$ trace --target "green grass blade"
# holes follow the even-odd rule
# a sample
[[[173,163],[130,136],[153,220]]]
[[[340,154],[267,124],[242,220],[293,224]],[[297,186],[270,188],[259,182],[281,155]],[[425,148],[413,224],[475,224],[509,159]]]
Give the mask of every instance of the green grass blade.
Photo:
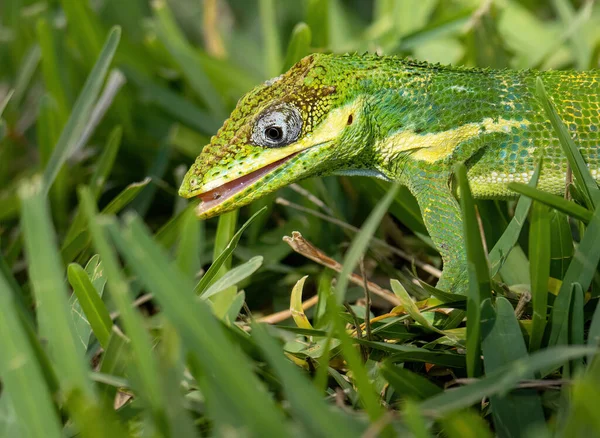
[[[238,218],[239,210],[234,210],[219,217],[214,246],[213,251],[213,264],[218,259],[234,236]],[[214,308],[217,315],[223,315],[233,299],[237,292],[237,288],[232,287],[222,293],[213,300]],[[229,257],[224,259],[223,263],[216,272],[215,280],[220,278],[227,273],[231,266],[231,258]]]
[[[472,410],[464,410],[462,411],[454,412],[444,417],[440,422],[443,429],[443,433],[449,438],[492,438],[493,436],[489,429],[488,425],[484,419],[483,419]]]
[[[432,436],[428,429],[428,425],[417,403],[412,400],[406,400],[402,409],[403,420],[410,432],[410,436],[416,438],[431,438]]]
[[[50,94],[56,103],[61,127],[67,119],[70,108],[70,104],[66,95],[66,88],[62,82],[61,76],[59,71],[60,63],[57,58],[54,35],[53,31],[46,19],[40,19],[37,23],[36,29],[37,37],[41,52],[41,65],[42,75],[46,91]]]
[[[183,221],[183,225],[180,230],[179,244],[177,250],[177,263],[180,270],[191,277],[195,277],[201,268],[200,251],[201,227],[203,223],[197,220],[194,209],[184,209],[185,213]]]
[[[421,403],[424,414],[442,416],[457,410],[466,408],[480,402],[483,398],[498,394],[505,394],[516,386],[521,380],[535,372],[546,369],[554,369],[567,361],[587,355],[596,351],[596,347],[568,346],[560,346],[543,350],[526,357],[514,361],[491,373],[484,378],[473,383],[456,389],[448,390]]]
[[[548,97],[541,77],[537,77],[536,88],[537,96],[560,141],[560,143],[575,177],[575,185],[582,194],[584,198],[586,206],[591,209],[594,209],[596,205],[600,203],[600,191],[596,182],[592,176],[583,157],[557,112],[555,107]]]
[[[131,349],[128,341],[124,335],[113,329],[110,335],[107,347],[105,349],[100,366],[100,373],[107,375],[124,378],[127,367],[131,360]],[[113,405],[117,393],[117,389],[114,385],[102,384],[99,390],[100,395],[108,405]]]
[[[569,201],[562,197],[538,190],[527,185],[519,183],[509,183],[508,188],[516,192],[554,208],[574,218],[587,223],[591,220],[592,212],[586,208],[582,207],[571,201]]]
[[[194,91],[205,103],[214,115],[220,118],[226,118],[225,105],[223,101],[223,97],[217,92],[206,73],[201,61],[197,54],[187,41],[176,23],[172,14],[167,4],[164,0],[157,0],[152,3],[152,7],[154,12],[157,33],[160,39],[177,63],[186,79]]]
[[[520,359],[526,359],[528,355],[519,324],[515,316],[513,308],[506,298],[500,297],[496,301],[496,307],[492,306],[490,299],[486,299],[482,305],[482,347],[486,376],[508,364]],[[495,428],[499,436],[518,436],[521,432],[533,427],[541,427],[544,423],[544,415],[540,398],[532,389],[528,391],[521,391],[517,394],[496,395],[491,397],[491,405]],[[530,373],[525,379],[534,379],[534,374]]]
[[[122,135],[122,129],[120,126],[113,129],[99,159],[98,163],[90,180],[89,185],[93,193],[96,200],[98,199],[106,182],[114,164],[121,143]],[[64,242],[69,242],[77,236],[85,227],[85,218],[78,208],[74,218],[64,239]]]
[[[256,256],[248,261],[230,270],[212,284],[201,296],[203,299],[207,299],[237,284],[251,275],[261,267],[263,260],[263,256]]]
[[[329,29],[330,22],[329,18],[330,4],[330,0],[308,0],[306,21],[313,32],[313,47],[325,48],[329,46],[329,35],[330,27]]]
[[[490,252],[488,257],[490,265],[490,277],[494,277],[499,272],[511,251],[517,242],[522,229],[530,209],[532,201],[530,198],[523,196],[518,200],[514,215],[502,236],[496,243]],[[536,187],[541,169],[542,165],[541,160],[528,184],[529,187]]]
[[[391,282],[391,287],[393,292],[397,296],[401,303],[405,311],[417,322],[431,331],[436,332],[443,335],[444,333],[440,330],[433,326],[433,324],[423,316],[415,303],[410,296],[406,290],[398,280],[392,279]]]
[[[312,35],[310,27],[305,23],[300,22],[294,28],[288,46],[287,51],[282,70],[284,72],[288,70],[297,62],[305,56],[309,54],[311,45]]]
[[[264,50],[264,56],[263,60],[264,70],[267,77],[275,77],[281,73],[282,59],[280,43],[280,38],[278,28],[279,21],[277,18],[277,2],[274,0],[259,0],[259,11]]]
[[[88,377],[89,369],[79,348],[72,319],[69,311],[66,288],[63,279],[64,272],[55,243],[55,237],[41,180],[37,180],[24,182],[19,190],[21,205],[23,232],[30,276],[37,304],[37,314],[41,336],[47,339],[50,355],[55,363],[62,390],[67,394],[74,390],[82,391],[87,398],[94,398],[93,388]]]
[[[18,309],[13,299],[9,284],[0,271],[0,310],[2,314],[0,318],[0,348],[2,352],[0,356],[0,372],[3,388],[2,401],[10,400],[16,415],[19,429],[26,432],[27,436],[57,438],[62,437],[61,426],[50,392],[47,386],[39,363],[18,317]],[[15,363],[16,358],[20,359]]]
[[[594,213],[585,232],[583,239],[580,243],[565,275],[557,298],[553,306],[552,315],[550,320],[551,328],[549,342],[549,346],[555,345],[562,341],[566,343],[568,340],[568,321],[569,315],[568,311],[571,301],[572,289],[577,282],[583,290],[587,290],[590,286],[600,260],[600,203]]]
[[[551,241],[550,214],[548,207],[535,201],[533,207],[529,240],[529,251],[531,286],[531,291],[533,306],[532,327],[529,344],[529,351],[534,351],[540,349],[546,324],[548,309],[547,305],[548,301],[548,284],[550,272]]]
[[[120,314],[120,318],[131,343],[133,361],[131,367],[132,375],[141,390],[137,395],[141,397],[144,403],[149,407],[156,425],[161,430],[167,430],[166,421],[164,396],[160,387],[159,370],[156,360],[152,353],[152,343],[144,328],[144,323],[142,317],[131,305],[129,287],[120,269],[116,255],[108,240],[102,227],[106,220],[97,215],[93,196],[89,188],[84,187],[79,191],[81,205],[87,219],[89,231],[95,248],[100,256],[106,272],[108,291]]]
[[[339,305],[345,301],[345,297],[350,275],[351,275],[368,246],[371,238],[375,232],[387,210],[398,192],[399,184],[395,183],[390,188],[386,195],[381,199],[372,211],[362,226],[360,231],[354,238],[347,253],[344,258],[342,271],[339,276],[335,290],[336,300]]]
[[[352,379],[363,406],[371,422],[379,420],[384,414],[378,395],[370,379],[365,365],[358,351],[355,347],[352,339],[346,331],[345,325],[337,312],[336,303],[336,296],[331,296],[328,305],[328,310],[332,323],[332,328],[340,343],[340,347],[348,367],[352,374]],[[383,430],[384,436],[391,436],[391,431],[389,427]],[[389,203],[394,196],[387,196]],[[394,194],[393,188],[388,194]],[[382,200],[379,205],[383,204]]]
[[[47,194],[63,164],[64,164],[70,153],[84,131],[94,105],[99,94],[107,72],[117,48],[120,38],[120,28],[113,28],[109,34],[105,44],[74,106],[70,116],[61,134],[57,144],[53,151],[48,164],[45,169],[43,180],[44,182],[43,187],[46,194]]]
[[[207,288],[211,285],[213,281],[226,261],[230,260],[231,255],[237,246],[242,234],[255,219],[267,209],[264,207],[247,220],[233,236],[214,259],[213,263],[200,280],[194,289],[194,292],[199,295],[205,292]]]
[[[168,319],[178,330],[184,342],[200,363],[202,369],[209,373],[211,381],[219,382],[219,388],[228,403],[227,417],[233,425],[241,422],[246,425],[248,431],[258,435],[281,436],[285,435],[283,415],[276,407],[252,372],[247,360],[225,335],[223,329],[206,304],[195,299],[193,284],[178,271],[152,239],[148,232],[137,218],[130,216],[128,226],[121,232],[114,226],[109,229],[115,242],[133,269],[159,302]],[[172,296],[174,290],[178,291],[177,297]]]
[[[481,304],[484,300],[491,297],[489,270],[486,255],[483,249],[479,228],[479,224],[476,217],[475,206],[468,182],[466,169],[465,165],[458,165],[457,174],[460,191],[460,201],[463,218],[463,232],[467,254],[469,281],[467,299],[467,371],[470,378],[481,374],[480,343]]]
[[[101,298],[85,270],[80,265],[73,263],[68,266],[67,277],[71,285],[83,312],[96,337],[103,348],[107,347],[110,334],[112,330],[112,321],[108,312]]]
[[[311,436],[351,436],[357,434],[357,424],[353,424],[348,418],[343,416],[337,411],[333,411],[323,400],[321,395],[316,388],[308,379],[301,375],[299,371],[282,353],[277,344],[261,325],[254,323],[252,327],[252,336],[281,381],[284,390],[293,411]]]
[[[405,368],[396,366],[390,362],[386,361],[381,365],[381,371],[383,376],[400,396],[418,400],[425,400],[442,392],[442,389],[426,378]]]
[[[150,182],[150,178],[146,178],[145,180],[135,183],[129,185],[113,199],[109,203],[102,211],[102,214],[113,215],[118,213],[133,201]],[[79,233],[74,236],[70,241],[65,241],[61,250],[61,255],[65,263],[68,263],[75,259],[90,243],[90,237],[87,229],[81,228]]]

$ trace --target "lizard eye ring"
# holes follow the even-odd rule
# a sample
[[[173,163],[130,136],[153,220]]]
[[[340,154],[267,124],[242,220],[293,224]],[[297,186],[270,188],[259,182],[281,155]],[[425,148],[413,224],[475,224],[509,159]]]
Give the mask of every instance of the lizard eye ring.
[[[300,136],[303,122],[300,112],[294,105],[286,103],[269,108],[258,116],[255,122],[251,137],[252,142],[256,145],[266,147],[280,147],[288,145],[296,141]]]

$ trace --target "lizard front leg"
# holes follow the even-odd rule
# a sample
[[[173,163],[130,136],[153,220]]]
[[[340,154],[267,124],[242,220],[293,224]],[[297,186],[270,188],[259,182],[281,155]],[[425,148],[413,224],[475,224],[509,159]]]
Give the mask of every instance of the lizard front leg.
[[[441,255],[443,263],[443,273],[436,287],[442,290],[455,293],[466,293],[468,282],[466,254],[463,233],[463,226],[460,206],[453,193],[449,184],[450,174],[432,175],[421,170],[409,179],[408,187],[418,202],[425,224],[434,243]]]

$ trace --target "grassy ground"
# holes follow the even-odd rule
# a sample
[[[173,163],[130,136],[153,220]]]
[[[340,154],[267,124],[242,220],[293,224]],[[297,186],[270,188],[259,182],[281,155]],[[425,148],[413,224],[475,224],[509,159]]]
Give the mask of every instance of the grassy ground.
[[[574,202],[547,196],[527,186],[519,203],[473,202],[459,168],[464,219],[473,225],[465,237],[475,270],[468,301],[413,281],[415,275],[433,285],[441,263],[430,243],[414,200],[405,190],[365,178],[327,178],[306,181],[246,208],[206,222],[197,222],[189,205],[175,193],[184,172],[244,92],[313,51],[377,51],[437,62],[501,68],[598,68],[600,52],[600,7],[592,1],[484,0],[126,0],[2,0],[0,10],[0,437],[110,436],[393,436],[501,437],[599,436],[600,368],[595,349],[600,332],[598,260],[600,256],[600,192],[574,154]],[[476,212],[480,215],[485,241],[481,240]],[[562,123],[546,108],[558,131]],[[577,152],[566,138],[563,148]],[[482,253],[489,248],[489,266]]]

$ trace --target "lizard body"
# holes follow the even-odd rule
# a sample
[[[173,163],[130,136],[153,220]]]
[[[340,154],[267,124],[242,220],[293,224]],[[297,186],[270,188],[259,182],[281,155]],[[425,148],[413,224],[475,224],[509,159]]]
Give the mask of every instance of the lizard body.
[[[466,282],[466,263],[460,211],[451,182],[452,170],[457,163],[465,162],[474,197],[507,199],[516,195],[507,189],[508,182],[529,182],[542,152],[545,160],[538,187],[558,195],[564,191],[567,160],[534,92],[536,78],[540,76],[563,121],[572,134],[596,180],[600,180],[600,72],[487,70],[433,65],[392,57],[314,54],[303,59],[283,75],[259,86],[242,98],[228,120],[201,153],[187,174],[180,189],[180,195],[185,197],[200,196],[203,201],[196,212],[200,218],[207,218],[239,207],[293,182],[312,176],[346,173],[370,174],[406,184],[419,203],[425,224],[445,264],[438,287],[451,291],[462,291]]]

